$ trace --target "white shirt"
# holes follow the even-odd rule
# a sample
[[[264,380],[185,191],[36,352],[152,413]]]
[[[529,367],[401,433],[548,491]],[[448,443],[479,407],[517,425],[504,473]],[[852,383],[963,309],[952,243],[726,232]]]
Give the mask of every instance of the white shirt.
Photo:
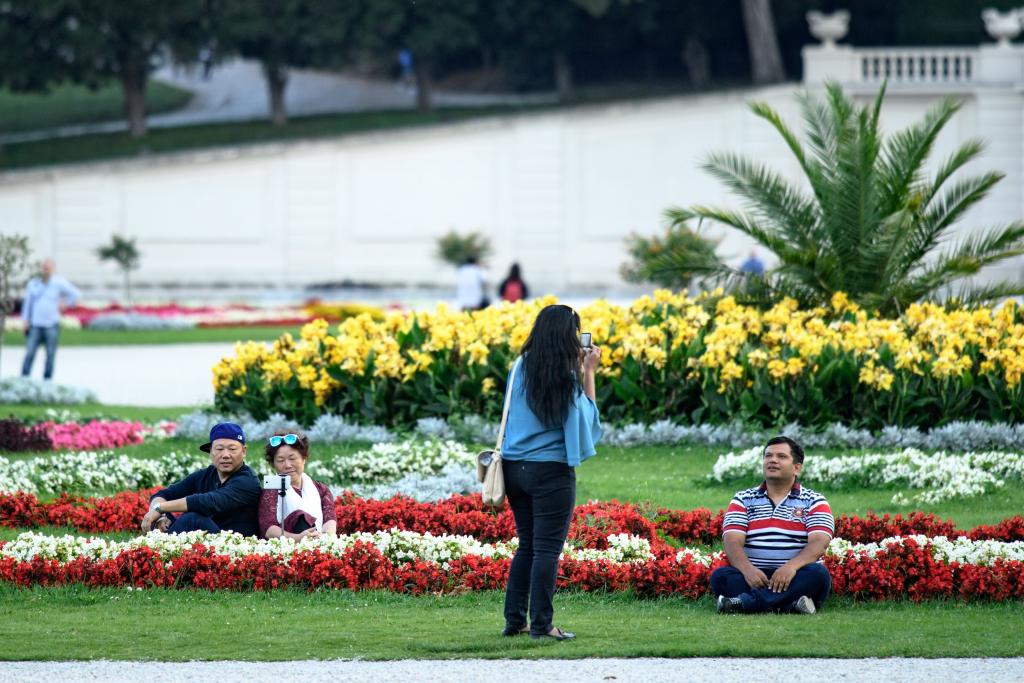
[[[477,264],[464,264],[457,269],[456,278],[456,304],[461,308],[475,309],[481,306],[484,298],[484,288],[485,284],[483,271]]]

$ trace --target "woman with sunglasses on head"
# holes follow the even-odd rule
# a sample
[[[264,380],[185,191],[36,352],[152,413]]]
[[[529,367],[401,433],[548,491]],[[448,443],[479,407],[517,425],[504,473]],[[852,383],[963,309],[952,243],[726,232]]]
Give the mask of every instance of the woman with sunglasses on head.
[[[529,632],[533,638],[573,639],[576,635],[553,626],[553,596],[556,584],[559,558],[564,546],[575,503],[575,467],[595,453],[595,446],[602,433],[596,402],[595,376],[601,357],[600,347],[580,344],[580,316],[568,306],[552,305],[541,310],[523,347],[521,357],[508,376],[512,386],[502,454],[506,494],[515,519],[519,545],[510,567],[504,612],[506,626],[503,635],[513,636]]]
[[[336,514],[332,493],[326,485],[313,480],[304,473],[304,467],[309,456],[309,441],[307,436],[301,433],[280,431],[269,437],[265,449],[265,457],[276,473],[290,476],[284,497],[278,490],[264,490],[261,496],[258,513],[259,533],[264,538],[286,537],[298,541],[308,537],[318,537],[322,535],[336,535]]]

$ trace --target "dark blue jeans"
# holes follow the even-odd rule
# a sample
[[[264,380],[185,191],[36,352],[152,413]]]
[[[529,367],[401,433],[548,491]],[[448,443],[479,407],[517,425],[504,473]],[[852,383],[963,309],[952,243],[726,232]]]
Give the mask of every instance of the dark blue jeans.
[[[574,507],[575,497],[575,471],[566,464],[554,462],[522,462],[506,460],[502,462],[507,497],[515,519],[519,545],[511,564],[507,586],[504,613],[507,628],[519,629],[526,625],[528,610],[531,635],[545,635],[552,629],[553,611],[553,597],[556,585],[559,557],[563,549]]]
[[[59,325],[54,325],[49,327],[33,326],[29,328],[26,341],[26,353],[22,368],[22,376],[29,376],[37,352],[40,345],[45,343],[46,355],[44,374],[44,379],[52,379],[59,334]]]
[[[206,531],[210,533],[218,533],[222,530],[210,517],[193,512],[187,512],[181,514],[174,518],[171,525],[168,529],[168,533],[182,533],[199,530]]]
[[[727,597],[739,597],[743,603],[744,611],[748,613],[771,611],[788,611],[796,600],[805,595],[812,599],[816,607],[820,609],[829,595],[831,588],[831,578],[825,566],[819,563],[813,563],[798,570],[786,591],[776,593],[767,588],[751,588],[739,570],[729,566],[719,568],[714,571],[710,580],[712,591],[715,595],[723,595]],[[772,569],[762,569],[770,579],[775,570]]]

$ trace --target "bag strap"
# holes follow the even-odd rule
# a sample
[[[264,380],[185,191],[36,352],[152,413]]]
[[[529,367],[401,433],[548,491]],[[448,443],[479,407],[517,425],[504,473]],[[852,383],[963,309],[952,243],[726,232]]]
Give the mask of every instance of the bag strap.
[[[511,371],[503,408],[503,412],[496,443],[495,451],[500,453],[503,443],[512,392],[517,373],[522,360],[522,355],[516,361]]]

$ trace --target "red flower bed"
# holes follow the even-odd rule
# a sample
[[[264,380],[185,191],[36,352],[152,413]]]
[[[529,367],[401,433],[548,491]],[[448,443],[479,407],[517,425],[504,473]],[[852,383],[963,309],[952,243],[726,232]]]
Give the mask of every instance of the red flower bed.
[[[468,556],[450,562],[446,568],[423,560],[395,562],[385,557],[374,545],[359,542],[337,557],[317,550],[297,552],[287,560],[268,555],[249,555],[234,560],[198,544],[165,564],[153,549],[142,548],[125,551],[109,561],[80,558],[64,563],[37,558],[25,562],[0,557],[0,581],[23,586],[81,584],[92,586],[151,586],[213,590],[269,590],[291,586],[309,589],[385,590],[413,594],[503,589],[510,560]],[[933,598],[956,597],[963,599],[1003,600],[1024,598],[1024,562],[997,560],[990,566],[963,565],[936,560],[928,547],[909,539],[902,545],[889,546],[873,557],[851,553],[847,557],[826,559],[835,594],[874,600],[910,599],[916,601]],[[564,560],[560,565],[558,587],[584,591],[632,591],[642,597],[677,596],[696,598],[706,593],[713,568],[692,560],[688,554],[677,560],[675,551],[663,544],[651,561],[620,565],[606,560]]]
[[[363,499],[346,492],[335,498],[339,533],[400,529],[422,533],[470,535],[483,542],[509,540],[515,536],[514,518],[507,506],[495,512],[484,506],[479,495],[457,496],[433,503],[422,503],[400,495],[386,500]],[[679,543],[707,545],[720,536],[723,512],[700,508],[690,511],[658,509],[611,501],[577,505],[568,538],[590,548],[606,548],[608,535],[625,533],[642,537],[653,542],[666,539]],[[135,531],[148,505],[148,499],[155,488],[134,492],[124,492],[108,497],[86,498],[65,494],[50,503],[43,503],[30,493],[0,494],[0,526],[31,528],[46,525],[69,526],[84,532]],[[895,536],[917,535],[954,537],[964,535],[976,540],[1024,541],[1024,517],[1018,515],[993,525],[984,525],[968,530],[962,530],[930,513],[914,512],[907,515],[839,516],[836,521],[836,536],[857,543],[869,543]]]

